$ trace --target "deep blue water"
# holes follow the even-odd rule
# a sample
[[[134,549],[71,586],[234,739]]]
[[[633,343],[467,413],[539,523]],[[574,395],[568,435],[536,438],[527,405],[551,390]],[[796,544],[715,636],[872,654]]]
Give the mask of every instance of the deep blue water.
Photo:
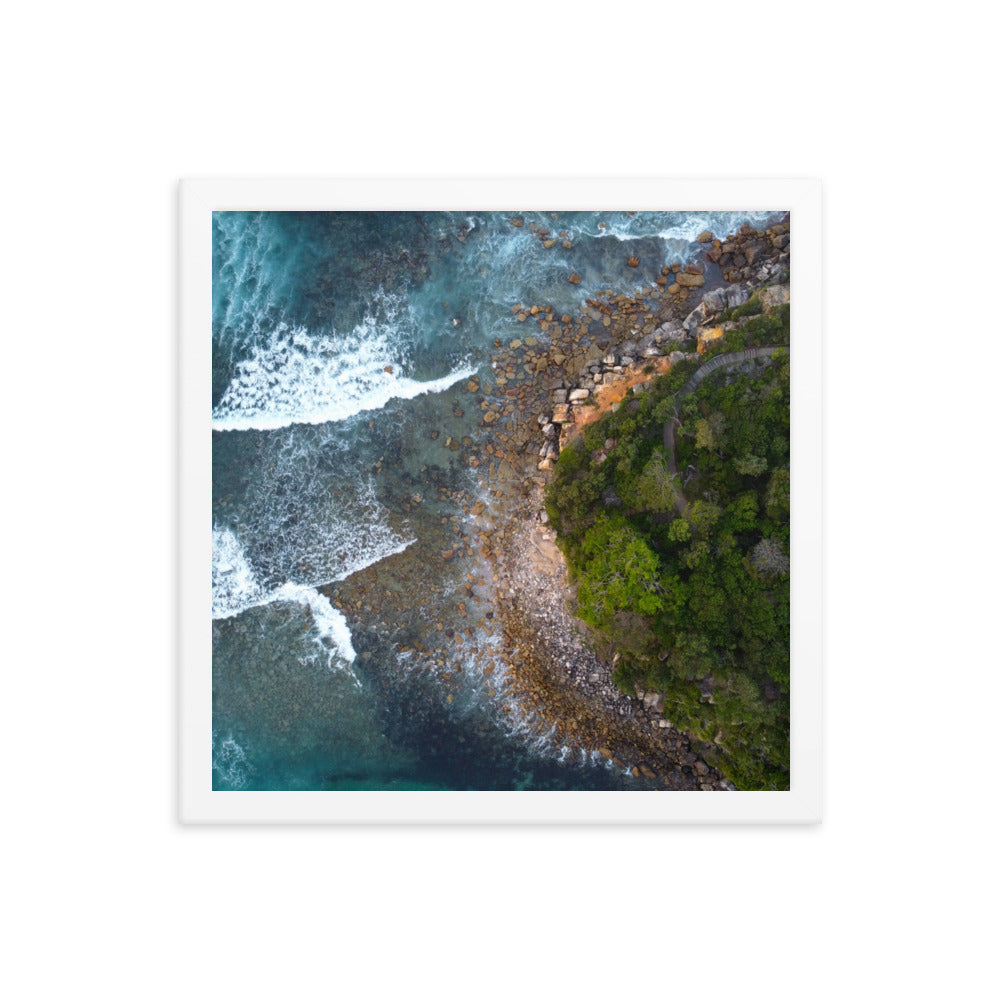
[[[477,434],[478,412],[461,390],[472,374],[488,372],[493,344],[525,334],[510,310],[518,303],[545,302],[571,314],[599,289],[631,290],[652,284],[662,264],[691,257],[702,229],[726,234],[745,222],[762,223],[765,213],[524,213],[524,227],[511,227],[508,213],[216,213],[213,228],[213,785],[217,789],[593,789],[637,787],[594,754],[555,745],[507,688],[503,668],[494,666],[497,640],[485,615],[494,600],[489,569],[470,555],[431,568],[426,557],[460,536],[468,503],[483,487],[443,442]],[[566,235],[548,250],[529,228],[533,222]],[[434,643],[443,630],[465,640]],[[639,269],[624,267],[632,252],[641,257]],[[578,287],[565,280],[570,270],[584,276]]]

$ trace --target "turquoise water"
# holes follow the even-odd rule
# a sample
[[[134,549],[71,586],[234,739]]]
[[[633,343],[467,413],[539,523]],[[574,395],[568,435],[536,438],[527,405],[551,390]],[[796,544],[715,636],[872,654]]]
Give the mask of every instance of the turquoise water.
[[[640,786],[594,754],[558,745],[511,693],[502,669],[491,669],[498,642],[491,623],[491,571],[462,539],[471,532],[467,508],[483,491],[477,477],[443,442],[481,435],[478,412],[463,389],[472,375],[488,375],[493,343],[524,335],[511,306],[542,301],[570,314],[599,289],[631,290],[653,284],[662,264],[694,255],[696,235],[707,228],[719,233],[767,221],[767,213],[525,213],[522,228],[511,226],[508,213],[215,213],[213,231],[213,785],[215,789],[628,789]],[[530,225],[550,229],[556,245],[546,248]],[[450,546],[459,554],[445,564],[435,556]],[[640,256],[640,268],[624,266],[629,254]],[[579,286],[565,280],[572,270],[583,276]]]

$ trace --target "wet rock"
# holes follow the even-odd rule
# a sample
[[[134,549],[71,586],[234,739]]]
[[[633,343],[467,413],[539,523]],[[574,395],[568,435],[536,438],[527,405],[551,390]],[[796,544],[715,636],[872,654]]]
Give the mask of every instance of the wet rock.
[[[628,257],[627,266],[634,268],[639,266],[639,257],[634,255]]]
[[[713,234],[709,231],[704,231],[697,236],[697,242],[702,243],[709,243],[713,242],[714,238]]]
[[[579,285],[582,281],[582,276],[575,272],[574,272],[569,275],[568,281],[572,284]]]
[[[705,279],[704,275],[685,271],[678,274],[676,277],[677,284],[682,287],[689,288],[696,288],[705,285]],[[671,290],[677,286],[671,286]]]
[[[516,217],[509,220],[510,224],[516,228],[520,228],[524,226],[524,221],[523,217]]]

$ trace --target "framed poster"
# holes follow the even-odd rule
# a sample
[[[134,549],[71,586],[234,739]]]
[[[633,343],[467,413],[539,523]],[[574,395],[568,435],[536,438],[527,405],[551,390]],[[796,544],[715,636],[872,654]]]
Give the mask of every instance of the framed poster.
[[[467,823],[817,822],[820,818],[821,490],[820,187],[815,181],[367,180],[189,180],[181,183],[181,622],[180,815],[183,822]]]

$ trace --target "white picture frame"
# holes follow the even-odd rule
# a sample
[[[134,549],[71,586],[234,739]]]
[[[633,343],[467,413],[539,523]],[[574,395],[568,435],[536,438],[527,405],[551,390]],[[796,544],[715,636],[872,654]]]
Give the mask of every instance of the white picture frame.
[[[822,816],[822,538],[823,401],[821,299],[821,186],[817,180],[573,179],[350,178],[332,179],[185,179],[179,186],[180,267],[180,425],[179,766],[178,813],[186,824],[619,824],[818,823]],[[230,210],[374,210],[540,210],[605,209],[654,210],[787,210],[792,216],[792,420],[791,469],[792,479],[791,786],[789,791],[690,792],[646,793],[637,792],[343,791],[213,791],[211,760],[212,671],[211,666],[211,358],[212,212]]]

